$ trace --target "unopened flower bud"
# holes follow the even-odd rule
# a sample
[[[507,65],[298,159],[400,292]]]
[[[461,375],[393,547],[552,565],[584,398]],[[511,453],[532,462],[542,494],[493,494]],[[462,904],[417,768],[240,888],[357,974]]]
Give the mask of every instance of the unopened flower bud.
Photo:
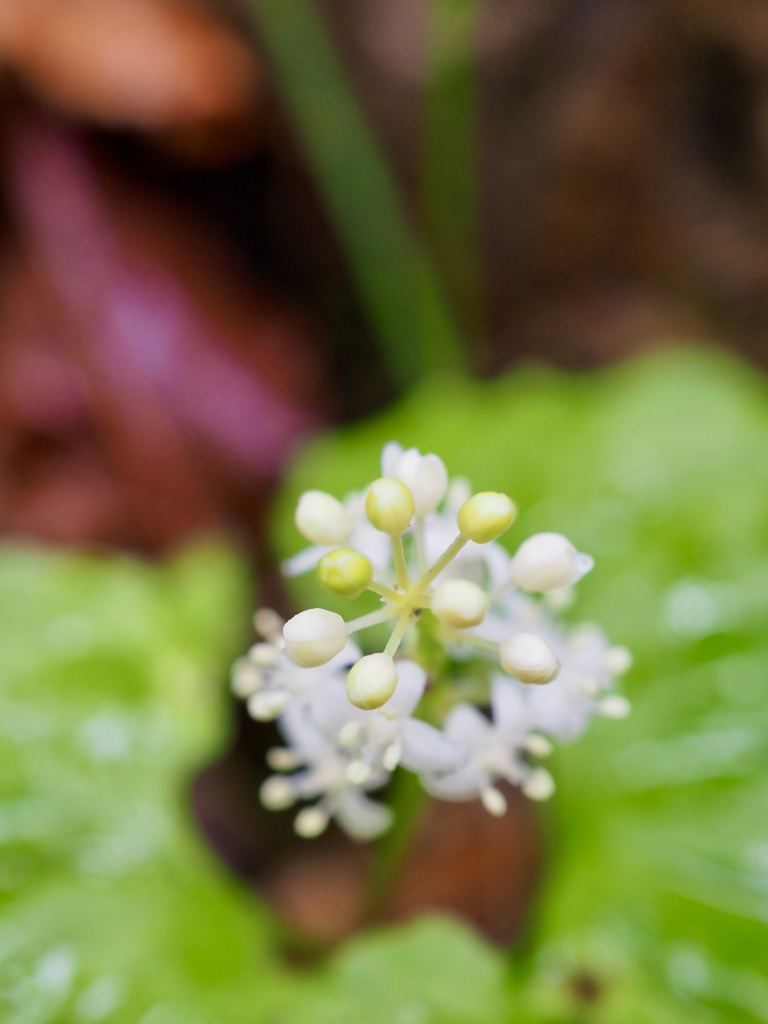
[[[478,625],[483,619],[488,609],[489,603],[488,595],[476,584],[464,579],[453,579],[440,584],[436,588],[432,596],[430,607],[434,615],[447,626],[460,629]]]
[[[347,697],[353,705],[366,710],[377,708],[386,702],[393,694],[397,685],[397,673],[393,659],[382,653],[376,653],[362,657],[350,670],[347,677]]]
[[[522,543],[513,557],[510,568],[510,578],[525,591],[540,592],[560,589],[572,586],[593,567],[593,559],[588,555],[578,552],[571,542],[559,533],[543,532],[532,536]]]
[[[308,490],[301,495],[295,512],[294,521],[299,532],[312,543],[324,545],[339,545],[346,539],[350,529],[349,518],[342,504],[333,496],[325,492],[317,490]]]
[[[351,549],[338,548],[323,557],[318,564],[317,577],[322,586],[339,597],[356,598],[369,586],[373,576],[373,568],[369,558]]]
[[[394,475],[410,489],[414,499],[416,516],[424,516],[436,510],[445,495],[448,483],[447,470],[442,460],[435,454],[422,455],[415,447],[403,452],[396,464]]]
[[[342,650],[347,642],[346,627],[343,618],[336,613],[320,608],[313,608],[299,613],[288,621],[283,628],[286,650],[292,660],[303,667],[315,667],[326,663]]]
[[[500,644],[499,655],[502,668],[513,677],[525,683],[547,683],[555,677],[559,669],[559,664],[553,651],[543,639],[535,634],[515,633],[506,637]]]
[[[314,838],[320,835],[326,828],[329,822],[329,816],[323,809],[317,806],[303,808],[296,817],[294,821],[294,829],[297,834],[303,838]]]
[[[265,808],[275,811],[283,810],[291,806],[295,801],[293,787],[289,779],[283,776],[271,776],[261,785],[259,793],[261,802]]]
[[[371,484],[366,497],[365,508],[369,520],[376,529],[391,536],[399,536],[406,531],[415,513],[414,499],[408,487],[395,477],[383,477],[376,480]]]
[[[482,544],[495,540],[510,527],[515,517],[516,511],[514,504],[506,495],[495,492],[479,492],[472,497],[459,509],[458,524],[461,535],[466,539]]]
[[[553,794],[555,790],[555,785],[554,780],[549,772],[543,768],[537,767],[531,771],[522,786],[522,792],[530,799],[540,801],[544,801],[550,798]]]

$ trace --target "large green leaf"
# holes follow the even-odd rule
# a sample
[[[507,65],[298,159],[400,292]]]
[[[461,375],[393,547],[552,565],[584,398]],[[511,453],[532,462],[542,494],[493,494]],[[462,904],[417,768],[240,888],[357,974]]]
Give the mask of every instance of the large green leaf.
[[[196,548],[166,567],[124,559],[75,556],[8,546],[0,552],[0,1015],[5,1024],[300,1024],[330,1020],[357,1022],[370,1019],[371,991],[381,993],[381,1020],[460,1021],[452,1006],[498,1006],[503,970],[498,957],[460,924],[425,924],[361,938],[325,968],[309,975],[291,972],[279,961],[269,911],[255,896],[229,878],[200,839],[188,816],[188,784],[194,772],[219,752],[226,739],[227,664],[245,642],[251,598],[242,567],[228,550],[213,545]]]
[[[589,1021],[611,1024],[764,1021],[768,1005],[765,877],[768,864],[765,803],[767,728],[765,625],[767,556],[765,517],[768,477],[764,455],[768,421],[765,382],[722,352],[682,350],[658,353],[623,367],[575,377],[533,368],[494,383],[444,382],[418,390],[390,413],[316,442],[295,467],[276,519],[276,545],[284,555],[300,546],[289,514],[300,490],[318,486],[336,493],[360,487],[376,473],[380,445],[391,438],[442,454],[451,472],[469,475],[478,489],[505,489],[519,503],[520,517],[507,539],[513,545],[535,530],[560,530],[596,557],[596,570],[584,580],[574,616],[600,621],[615,641],[632,647],[637,661],[626,685],[636,710],[627,722],[596,722],[588,736],[559,754],[554,767],[560,790],[546,818],[550,832],[549,874],[520,964],[514,1023]],[[318,602],[319,594],[310,578],[295,582],[298,600]]]

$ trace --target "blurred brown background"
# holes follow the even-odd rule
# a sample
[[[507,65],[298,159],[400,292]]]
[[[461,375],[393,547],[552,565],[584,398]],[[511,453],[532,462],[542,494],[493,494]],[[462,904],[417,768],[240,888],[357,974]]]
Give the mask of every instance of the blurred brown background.
[[[0,260],[0,529],[67,542],[97,542],[159,551],[191,531],[225,519],[252,540],[259,535],[261,500],[301,437],[324,422],[363,414],[393,396],[333,232],[284,113],[248,9],[233,0],[204,4],[186,0],[5,0],[0,9],[2,228]],[[768,301],[768,4],[761,0],[706,3],[683,0],[485,0],[477,9],[478,182],[484,316],[481,372],[495,372],[530,358],[572,367],[589,367],[670,339],[718,340],[765,366]],[[414,212],[418,217],[432,6],[422,0],[322,0],[320,7],[362,106]],[[431,246],[450,293],[450,265],[433,237]]]

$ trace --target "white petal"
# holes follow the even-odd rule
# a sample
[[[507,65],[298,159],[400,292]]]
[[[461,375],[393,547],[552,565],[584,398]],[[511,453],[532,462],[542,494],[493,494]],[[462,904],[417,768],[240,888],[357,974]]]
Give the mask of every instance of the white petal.
[[[303,763],[315,761],[326,757],[333,751],[333,747],[309,716],[306,705],[297,701],[289,705],[280,718],[278,726],[288,745],[294,749],[301,758]]]
[[[412,714],[422,697],[426,684],[426,673],[418,664],[409,659],[397,659],[396,663],[398,678],[397,687],[393,695],[379,710],[387,717],[408,717]]]
[[[439,775],[428,773],[421,776],[422,784],[427,791],[438,798],[456,801],[472,800],[478,797],[482,791],[488,787],[490,783],[489,775],[473,763],[469,763],[457,771],[444,775]]]
[[[425,722],[415,719],[408,719],[401,724],[400,738],[402,746],[400,764],[414,772],[442,772],[456,768],[466,756],[464,750],[449,739],[438,729]]]
[[[528,706],[526,693],[523,689],[523,685],[500,676],[494,676],[492,684],[491,704],[494,723],[500,734],[506,741],[510,742],[523,736],[529,731],[531,723],[531,716]]]
[[[455,706],[446,717],[444,728],[445,735],[455,743],[470,750],[482,749],[487,743],[492,732],[491,724],[485,716],[474,706],[462,703]]]
[[[390,441],[383,446],[381,457],[381,475],[387,477],[396,476],[396,468],[399,461],[403,454],[404,450],[398,442],[394,441]]]
[[[357,790],[349,789],[341,794],[336,811],[336,818],[340,826],[353,838],[361,840],[370,840],[381,834],[389,828],[393,819],[393,812],[387,805],[371,800]]]

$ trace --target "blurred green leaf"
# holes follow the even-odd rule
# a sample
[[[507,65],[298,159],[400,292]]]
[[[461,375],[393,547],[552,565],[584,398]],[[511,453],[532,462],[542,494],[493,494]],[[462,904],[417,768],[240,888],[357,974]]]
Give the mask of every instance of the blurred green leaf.
[[[596,569],[583,581],[573,617],[601,622],[614,642],[630,645],[637,662],[626,683],[636,710],[623,722],[597,721],[584,739],[559,753],[554,769],[560,790],[546,816],[551,839],[549,872],[525,955],[520,953],[515,1024],[646,1024],[728,1024],[767,1019],[768,983],[765,976],[768,848],[765,811],[768,723],[765,623],[768,558],[765,517],[768,477],[765,457],[768,411],[764,379],[722,352],[679,349],[657,353],[618,368],[574,377],[535,367],[491,383],[456,382],[429,385],[375,420],[317,441],[296,464],[276,517],[275,545],[285,555],[301,546],[290,519],[296,497],[309,486],[340,493],[361,487],[377,473],[380,446],[391,439],[443,455],[451,473],[469,475],[477,489],[505,489],[519,503],[520,517],[507,539],[513,546],[535,530],[560,530],[596,558]],[[311,577],[294,582],[299,602],[319,600]]]
[[[6,1024],[308,1024],[322,1021],[369,1020],[460,1022],[454,1007],[476,1006],[484,1014],[498,1004],[501,966],[498,956],[458,922],[429,922],[361,937],[324,969],[306,975],[288,970],[278,959],[274,930],[265,906],[228,876],[200,839],[188,816],[188,784],[195,771],[218,753],[227,739],[227,666],[246,641],[251,596],[243,568],[227,548],[203,544],[165,567],[124,559],[66,555],[26,548],[0,548],[0,1019]]]
[[[406,926],[373,933],[351,942],[337,955],[327,971],[313,983],[308,983],[297,995],[288,1019],[315,1024],[441,1024],[460,1024],[503,1021],[506,1008],[505,966],[501,955],[489,947],[460,923],[446,918],[425,918]]]

